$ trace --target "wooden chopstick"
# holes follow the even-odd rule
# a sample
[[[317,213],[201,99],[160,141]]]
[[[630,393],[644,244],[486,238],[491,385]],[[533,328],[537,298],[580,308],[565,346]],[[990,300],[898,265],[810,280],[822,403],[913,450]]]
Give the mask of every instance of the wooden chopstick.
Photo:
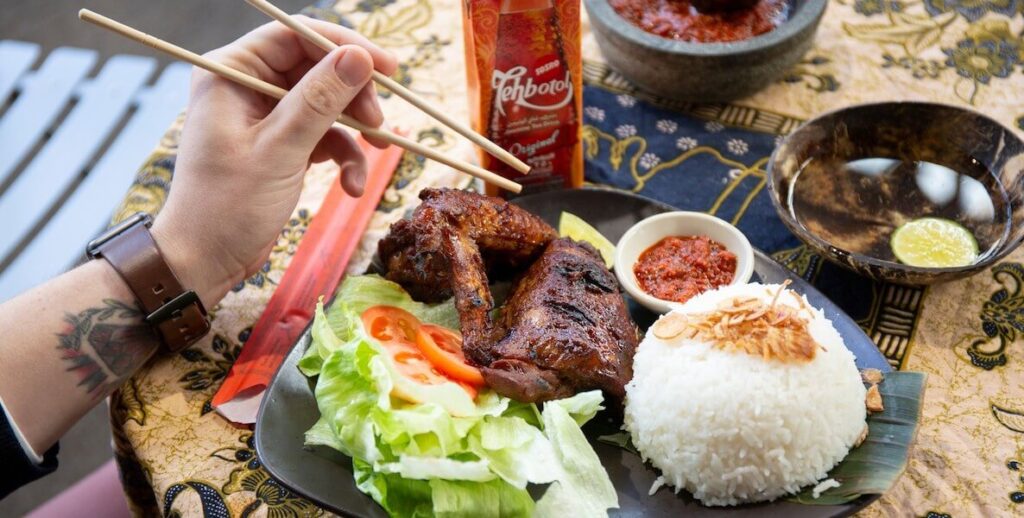
[[[375,70],[372,77],[376,83],[386,88],[416,107],[465,137],[479,146],[498,159],[524,174],[530,172],[530,167],[510,153],[485,137],[431,105],[428,102],[389,77]],[[245,0],[251,5],[270,17],[282,23],[322,49],[328,53],[340,46],[308,26],[303,24],[287,13],[266,0]]]
[[[78,18],[114,32],[247,87],[277,99],[283,98],[289,91],[232,68],[140,31],[87,9],[81,9]],[[407,150],[459,170],[501,188],[517,193],[521,192],[522,186],[517,183],[482,168],[448,156],[417,142],[405,138],[392,132],[368,126],[343,114],[338,117],[337,122],[361,132],[365,135],[379,138]]]

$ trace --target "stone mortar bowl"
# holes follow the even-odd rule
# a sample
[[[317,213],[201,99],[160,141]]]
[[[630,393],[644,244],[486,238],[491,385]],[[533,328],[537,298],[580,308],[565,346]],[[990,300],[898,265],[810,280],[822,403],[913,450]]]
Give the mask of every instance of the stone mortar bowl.
[[[723,102],[749,96],[776,80],[790,67],[796,63],[810,47],[815,33],[826,7],[827,0],[791,0],[789,18],[776,29],[751,39],[726,43],[704,43],[684,42],[653,35],[625,20],[604,0],[584,0],[596,40],[609,65],[640,89],[664,98],[694,102]]]
[[[1024,142],[1011,130],[976,112],[954,106],[919,102],[889,102],[848,107],[819,116],[793,131],[776,149],[768,164],[770,198],[783,223],[803,242],[826,259],[869,278],[909,285],[925,285],[966,277],[991,266],[1017,248],[1024,240]],[[892,253],[888,246],[893,227],[910,218],[930,217],[932,212],[964,202],[968,190],[964,184],[984,185],[989,192],[1003,191],[1004,196],[985,197],[992,205],[989,220],[994,223],[984,236],[980,254],[971,265],[957,267],[935,268],[909,266],[888,258],[880,258],[881,253],[856,253],[837,246],[835,235],[862,243],[880,243],[885,254]],[[949,184],[934,176],[923,176],[921,167],[884,172],[879,181],[863,182],[864,178],[829,165],[821,170],[824,174],[808,176],[814,180],[800,180],[800,176],[812,163],[840,164],[877,156],[912,163],[930,162],[970,179],[951,184],[951,196],[940,202],[921,194]],[[798,221],[794,208],[797,197],[824,208]],[[794,182],[802,182],[801,188],[806,195],[794,196]],[[895,185],[917,185],[912,191],[895,189]],[[872,186],[859,191],[853,183]],[[864,224],[873,217],[881,224]]]

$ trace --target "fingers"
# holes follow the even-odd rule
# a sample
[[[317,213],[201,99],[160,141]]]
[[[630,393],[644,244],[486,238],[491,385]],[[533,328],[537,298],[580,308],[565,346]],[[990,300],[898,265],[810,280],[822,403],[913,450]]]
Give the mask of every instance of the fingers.
[[[398,67],[398,62],[394,55],[382,49],[360,34],[337,24],[313,19],[303,16],[296,16],[300,21],[339,45],[349,44],[361,46],[368,51],[373,58],[375,70],[387,76],[394,74]],[[384,123],[383,113],[374,87],[370,83],[353,101],[345,113],[372,127],[379,127]],[[301,36],[297,36],[301,45],[311,59],[318,59],[322,56],[324,51]],[[389,144],[386,140],[366,135],[362,135],[372,145],[379,148],[386,148]]]
[[[334,160],[341,168],[340,180],[343,188],[349,194],[355,197],[362,196],[367,172],[367,164],[366,159],[354,138],[345,130],[337,126],[332,128],[326,133],[317,146],[313,156],[322,160],[327,159]]]
[[[365,124],[375,128],[381,126],[384,121],[383,115],[377,99],[376,91],[372,83],[366,85],[349,105],[345,111],[345,113]]]
[[[299,21],[312,28],[317,32],[339,45],[357,45],[367,50],[373,59],[376,70],[387,76],[394,74],[397,69],[397,60],[394,55],[378,46],[357,32],[337,24],[315,19],[300,15],[296,17]],[[311,59],[317,59],[324,54],[324,51],[301,36],[297,36]]]
[[[375,86],[371,83],[366,85],[350,104],[344,113],[372,127],[380,127],[384,121],[383,113],[381,109]],[[288,74],[289,86],[298,82],[316,62],[308,61],[292,69]],[[386,148],[390,144],[381,138],[364,135],[365,139],[371,144],[379,148]]]
[[[366,134],[362,134],[363,138],[370,144],[375,147],[379,149],[384,149],[391,145],[391,143],[384,139],[372,136]]]
[[[287,75],[279,72],[268,64],[262,57],[248,48],[245,44],[246,39],[252,36],[246,35],[237,41],[206,53],[204,57],[281,87],[286,87]],[[298,42],[294,41],[290,43],[292,47],[299,47]],[[287,45],[279,45],[279,51],[284,51]]]
[[[275,21],[256,28],[225,49],[233,49],[236,59],[244,61],[258,61],[279,74],[286,74],[293,68],[308,60],[317,61],[323,58],[326,52],[282,24]],[[365,49],[372,58],[375,69],[386,75],[392,75],[398,67],[395,57],[352,30],[332,23],[297,15],[298,20],[339,45],[356,45]],[[254,63],[251,68],[262,68]]]
[[[373,67],[372,59],[367,51],[358,46],[346,45],[332,52],[311,69],[289,92],[262,122],[261,133],[266,131],[269,138],[286,149],[303,153],[308,156],[337,118],[361,92],[369,81]]]

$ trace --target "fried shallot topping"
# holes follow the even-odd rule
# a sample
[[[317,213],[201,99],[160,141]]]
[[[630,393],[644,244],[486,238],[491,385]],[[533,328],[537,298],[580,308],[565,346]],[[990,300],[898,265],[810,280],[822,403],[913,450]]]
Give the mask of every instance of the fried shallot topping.
[[[881,395],[878,388],[878,385],[872,384],[867,390],[865,398],[866,409],[870,412],[880,412],[884,411],[884,407]]]
[[[867,368],[860,371],[862,381],[869,385],[865,398],[866,409],[870,412],[880,412],[884,410],[882,399],[878,386],[883,380],[883,374],[879,369]]]
[[[794,294],[800,308],[778,303],[778,298],[785,289],[784,285],[776,291],[770,304],[757,297],[738,297],[724,301],[714,310],[706,313],[687,315],[675,313],[663,317],[652,326],[653,336],[665,340],[681,337],[711,342],[718,349],[730,352],[741,352],[760,356],[765,360],[777,360],[788,363],[812,361],[820,344],[815,341],[807,328],[813,313],[802,297]]]
[[[883,376],[882,372],[878,369],[870,368],[865,369],[861,370],[861,377],[864,382],[871,384],[877,384],[883,382]]]

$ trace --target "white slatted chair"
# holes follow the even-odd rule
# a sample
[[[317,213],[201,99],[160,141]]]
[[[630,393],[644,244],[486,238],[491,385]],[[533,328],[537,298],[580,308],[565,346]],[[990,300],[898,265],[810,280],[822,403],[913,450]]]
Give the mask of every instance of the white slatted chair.
[[[145,159],[187,102],[190,67],[180,62],[167,66],[151,86],[146,86],[158,63],[154,59],[135,56],[114,56],[92,77],[88,77],[98,58],[95,51],[62,47],[53,51],[36,70],[31,70],[40,52],[38,45],[3,39],[0,43],[0,107],[13,95],[14,99],[0,114],[0,302],[65,271],[81,259],[84,244],[102,230]]]

